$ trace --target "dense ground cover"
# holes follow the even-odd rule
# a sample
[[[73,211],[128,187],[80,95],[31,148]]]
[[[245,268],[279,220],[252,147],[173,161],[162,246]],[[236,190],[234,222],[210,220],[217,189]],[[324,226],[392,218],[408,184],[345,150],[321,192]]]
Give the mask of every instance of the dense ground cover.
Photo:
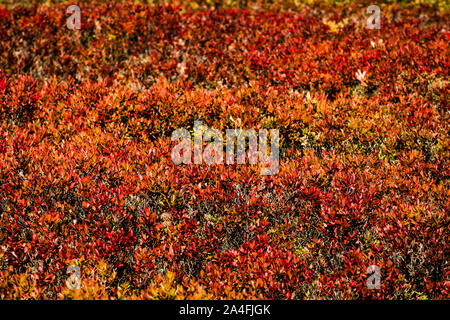
[[[345,299],[368,298],[401,299],[448,298],[450,293],[449,194],[449,11],[444,6],[381,4],[382,22],[380,30],[366,29],[365,2],[339,4],[316,2],[305,5],[292,2],[259,5],[250,1],[239,8],[205,8],[200,4],[182,2],[180,7],[129,3],[81,3],[81,30],[66,29],[67,5],[0,6],[0,298],[182,298]],[[182,127],[191,130],[197,118],[213,128],[278,128],[281,146],[279,174],[261,177],[258,165],[174,165],[171,159],[171,132]],[[79,265],[83,287],[77,291],[66,288],[67,267]],[[380,290],[368,290],[366,269],[373,264],[379,266],[382,278]]]

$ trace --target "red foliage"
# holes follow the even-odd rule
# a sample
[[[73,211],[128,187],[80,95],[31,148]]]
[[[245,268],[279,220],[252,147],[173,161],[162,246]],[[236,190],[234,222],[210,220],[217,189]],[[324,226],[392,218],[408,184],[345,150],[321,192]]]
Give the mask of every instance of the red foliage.
[[[133,298],[342,299],[440,299],[449,297],[449,171],[450,167],[448,105],[449,48],[448,15],[431,7],[386,6],[381,30],[366,30],[357,4],[317,12],[312,8],[299,11],[265,11],[229,9],[187,10],[177,7],[125,3],[85,4],[82,8],[82,30],[67,30],[64,5],[0,8],[0,201],[0,298],[76,298],[113,299]],[[221,131],[234,127],[279,129],[281,145],[279,174],[261,177],[258,165],[173,165],[170,155],[172,131],[182,127],[191,129],[196,118]],[[82,268],[82,289],[67,289],[67,267],[76,264]],[[377,264],[381,271],[381,290],[368,290],[366,269]]]

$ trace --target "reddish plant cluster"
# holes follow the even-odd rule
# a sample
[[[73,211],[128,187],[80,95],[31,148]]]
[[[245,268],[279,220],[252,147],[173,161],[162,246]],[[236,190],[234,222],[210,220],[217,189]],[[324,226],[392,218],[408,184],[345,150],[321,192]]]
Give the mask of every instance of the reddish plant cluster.
[[[428,6],[384,5],[381,30],[366,30],[362,5],[305,7],[300,11],[273,11],[249,9],[186,10],[180,7],[117,3],[82,3],[81,30],[67,30],[65,5],[0,8],[0,298],[142,299],[362,299],[447,299],[450,293],[449,200],[450,139],[448,111],[450,14]],[[171,159],[171,132],[182,127],[191,130],[195,119],[222,131],[231,128],[280,129],[280,166],[278,175],[261,176],[259,165],[174,165]],[[381,290],[368,290],[366,269],[373,264],[381,269]],[[72,265],[81,267],[81,289],[68,289],[66,269]]]

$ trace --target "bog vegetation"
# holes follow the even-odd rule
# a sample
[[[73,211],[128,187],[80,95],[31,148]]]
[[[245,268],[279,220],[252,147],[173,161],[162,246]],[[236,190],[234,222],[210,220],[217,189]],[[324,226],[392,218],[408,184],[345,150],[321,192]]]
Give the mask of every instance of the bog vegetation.
[[[382,12],[381,29],[367,30],[365,10],[369,2],[293,1],[228,1],[221,5],[215,1],[157,3],[80,1],[81,30],[67,29],[67,4],[48,1],[19,6],[3,0],[0,9],[0,299],[39,299],[244,299],[439,299],[450,297],[449,203],[450,131],[449,114],[449,11],[444,2],[379,3]],[[279,129],[280,161],[277,175],[261,176],[259,164],[173,164],[171,132],[182,127],[192,132],[196,119],[225,133],[227,129]],[[373,264],[381,270],[381,289],[368,290],[366,269]],[[68,266],[80,266],[82,288],[73,290],[66,285]]]

